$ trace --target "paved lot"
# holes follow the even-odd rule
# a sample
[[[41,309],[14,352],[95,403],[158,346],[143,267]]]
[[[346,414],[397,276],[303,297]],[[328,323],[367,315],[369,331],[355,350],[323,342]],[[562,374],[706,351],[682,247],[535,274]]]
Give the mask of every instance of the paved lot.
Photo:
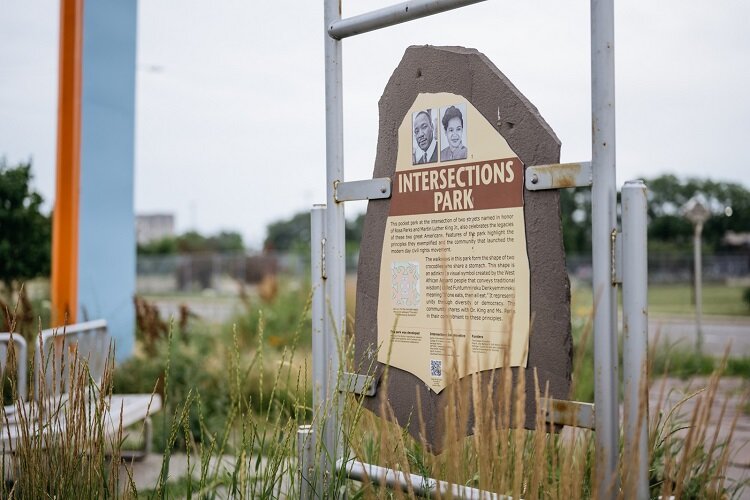
[[[730,355],[734,357],[750,356],[750,318],[745,317],[741,318],[708,316],[703,318],[704,352],[717,356],[723,356],[727,345],[731,345]],[[660,316],[650,316],[649,321],[649,337],[652,342],[657,339],[661,342],[668,342],[688,349],[694,347],[696,340],[696,324],[694,318],[686,317]]]
[[[191,313],[210,324],[220,324],[228,322],[237,314],[242,312],[243,305],[239,298],[235,297],[167,297],[157,298],[149,297],[148,300],[152,302],[158,308],[161,318],[165,320],[173,318],[178,319],[180,316],[180,309],[183,305],[187,306]]]

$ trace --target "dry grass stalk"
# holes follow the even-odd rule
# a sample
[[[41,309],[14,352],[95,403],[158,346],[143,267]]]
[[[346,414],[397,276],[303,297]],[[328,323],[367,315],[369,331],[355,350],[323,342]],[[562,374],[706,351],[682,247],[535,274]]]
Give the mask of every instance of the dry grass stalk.
[[[49,497],[67,498],[78,497],[119,497],[127,494],[128,489],[121,491],[119,469],[122,428],[111,428],[104,415],[109,413],[113,375],[112,356],[108,358],[101,381],[94,381],[88,368],[88,360],[78,356],[77,345],[53,341],[55,352],[49,356],[41,350],[41,380],[45,380],[47,372],[53,373],[51,388],[45,383],[39,384],[29,404],[17,399],[13,417],[20,436],[10,450],[14,481],[9,490],[7,483],[3,492],[5,497],[33,498]],[[62,350],[68,350],[67,363],[60,362]],[[3,414],[3,421],[8,421],[9,415]]]
[[[508,364],[485,377],[475,376],[468,382],[457,378],[456,357],[445,355],[444,367],[449,382],[446,388],[449,404],[443,415],[444,451],[439,455],[430,455],[428,443],[412,440],[402,428],[370,415],[361,420],[358,432],[367,439],[374,434],[379,444],[375,449],[355,439],[353,449],[357,458],[390,468],[518,498],[594,498],[600,488],[613,489],[618,497],[623,498],[624,485],[633,485],[638,455],[638,444],[628,451],[621,465],[620,484],[597,484],[595,475],[593,431],[570,427],[562,435],[546,431],[556,426],[548,420],[549,389],[541,387],[535,371],[533,392],[536,403],[536,430],[528,431],[518,426],[525,421],[526,397],[524,370],[518,368],[516,377]],[[725,437],[720,436],[719,427],[713,424],[721,369],[711,377],[705,390],[686,399],[696,399],[687,424],[680,424],[680,409],[686,400],[678,402],[673,408],[666,408],[666,384],[661,382],[648,440],[650,462],[663,458],[661,476],[653,476],[651,480],[666,479],[652,486],[651,494],[684,496],[690,487],[691,496],[697,484],[702,484],[702,495],[713,497],[725,495],[724,472],[730,460],[730,448],[724,444],[731,438],[737,419],[736,413]],[[414,491],[389,491],[383,488],[375,489],[368,483],[362,491],[365,498],[399,498],[413,495]],[[637,432],[648,410],[647,388],[648,377],[642,379],[637,415],[625,415],[626,419],[637,418]],[[575,371],[580,372],[585,347],[591,328],[588,321],[583,329],[581,342],[576,349]],[[417,398],[416,415],[422,435],[426,434],[421,400]],[[380,410],[395,422],[392,410],[385,402]],[[717,418],[722,422],[726,415],[726,400]],[[464,435],[470,421],[472,426],[467,439]],[[444,326],[450,333],[451,321],[445,320]],[[709,479],[703,485],[700,473]],[[367,448],[370,454],[366,456],[362,450]],[[434,497],[441,498],[440,492],[435,492]],[[572,383],[578,380],[575,372]]]

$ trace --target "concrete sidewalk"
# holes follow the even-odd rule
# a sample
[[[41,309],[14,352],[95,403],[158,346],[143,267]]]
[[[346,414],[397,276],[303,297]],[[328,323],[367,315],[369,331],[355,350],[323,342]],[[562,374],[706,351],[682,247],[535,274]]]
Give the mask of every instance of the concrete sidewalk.
[[[122,464],[120,471],[120,483],[124,489],[127,485],[130,473],[139,493],[149,490],[155,490],[158,483],[163,461],[163,455],[151,452],[145,459],[129,464]],[[218,480],[222,482],[233,475],[237,458],[233,455],[213,456],[209,462],[206,475],[207,485],[211,493],[216,493],[217,498],[233,498],[223,485],[211,484]],[[167,482],[174,482],[187,477],[189,472],[195,480],[193,484],[194,493],[198,494],[198,482],[201,476],[201,468],[200,457],[191,455],[189,462],[186,453],[173,453],[170,458]],[[280,498],[284,498],[289,487],[289,478],[281,478],[276,492]],[[256,459],[248,459],[247,473],[250,477],[255,473],[255,465]],[[266,466],[266,458],[261,458],[257,473],[262,473]]]

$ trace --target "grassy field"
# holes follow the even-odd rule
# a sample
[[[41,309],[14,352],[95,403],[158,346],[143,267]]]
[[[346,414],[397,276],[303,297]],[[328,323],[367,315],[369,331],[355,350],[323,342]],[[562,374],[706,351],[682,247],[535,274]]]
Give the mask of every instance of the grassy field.
[[[649,313],[654,314],[685,315],[695,315],[695,310],[692,286],[687,284],[678,284],[674,285],[650,285],[648,292]],[[708,284],[703,287],[703,315],[738,316],[750,317],[750,308],[742,299],[744,287],[713,284]],[[580,284],[572,287],[572,311],[574,315],[583,316],[589,316],[592,305],[592,291],[588,285]]]
[[[695,315],[694,292],[690,286],[682,285],[664,285],[649,287],[649,306],[653,312],[657,313]],[[750,316],[750,307],[741,300],[744,288],[713,284],[703,286],[703,314]]]

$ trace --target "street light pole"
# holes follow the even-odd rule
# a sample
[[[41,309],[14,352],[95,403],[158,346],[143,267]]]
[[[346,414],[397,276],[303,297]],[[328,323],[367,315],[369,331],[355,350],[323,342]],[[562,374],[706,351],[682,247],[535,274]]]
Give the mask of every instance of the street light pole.
[[[698,197],[692,197],[686,204],[683,209],[684,216],[694,225],[694,235],[693,239],[694,249],[694,274],[695,296],[696,324],[696,351],[701,355],[703,348],[702,313],[702,232],[704,223],[707,221],[711,214],[707,207],[702,203]]]
[[[702,353],[703,347],[702,314],[702,236],[703,222],[697,222],[694,226],[694,235],[693,239],[694,249],[694,270],[696,323],[696,349],[699,354]]]

